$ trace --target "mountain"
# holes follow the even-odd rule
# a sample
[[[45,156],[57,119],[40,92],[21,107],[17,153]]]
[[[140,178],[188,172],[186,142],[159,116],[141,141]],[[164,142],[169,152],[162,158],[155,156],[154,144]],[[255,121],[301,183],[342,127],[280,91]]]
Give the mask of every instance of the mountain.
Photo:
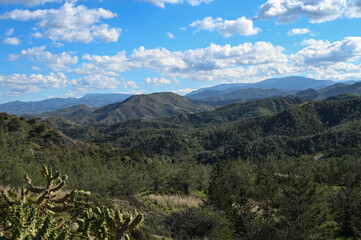
[[[318,90],[310,89],[297,93],[296,96],[301,97],[308,100],[317,101],[322,100],[339,95],[349,94],[359,96],[361,96],[361,82],[357,82],[351,85],[350,85],[342,83],[338,83]]]
[[[193,114],[181,114],[169,117],[162,119],[157,119],[159,121],[178,124],[184,126],[191,126],[196,128],[210,126],[214,125],[227,123],[234,122],[251,118],[261,117],[266,116],[270,116],[276,113],[284,110],[292,106],[300,104],[305,102],[305,100],[301,98],[293,97],[284,97],[280,98],[271,98],[249,101],[242,103],[235,103],[210,111]]]
[[[286,90],[299,90],[311,88],[315,89],[319,89],[333,84],[336,82],[329,80],[317,80],[303,77],[299,76],[289,76],[291,77],[278,78],[268,79],[254,84],[255,87],[266,88],[266,89],[275,88]]]
[[[5,112],[9,114],[23,115],[24,114],[37,114],[45,112],[54,111],[79,105],[85,105],[89,107],[98,107],[116,102],[121,102],[132,95],[126,94],[88,94],[80,98],[57,98],[42,100],[43,101],[26,102],[16,101],[3,104],[0,105],[0,112]]]
[[[308,102],[301,99],[287,97],[279,99],[266,99],[246,102],[241,104],[234,104],[211,111],[195,114],[182,114],[166,118],[147,120],[133,120],[106,126],[79,126],[62,129],[65,134],[76,139],[81,139],[92,142],[112,144],[117,147],[130,151],[143,151],[149,154],[164,155],[176,159],[195,159],[199,162],[212,163],[221,159],[252,159],[263,160],[268,157],[283,158],[289,158],[298,157],[306,154],[311,155],[321,154],[338,157],[343,154],[361,154],[360,148],[361,144],[359,134],[361,130],[361,97],[343,100]]]
[[[246,92],[251,91],[255,89],[274,89],[275,92],[273,94],[270,90],[267,97],[279,95],[277,91],[291,91],[295,94],[295,91],[305,90],[309,88],[318,89],[331,85],[335,83],[334,81],[326,80],[317,80],[303,77],[295,76],[291,76],[289,77],[268,79],[257,83],[247,83],[225,84],[218,85],[213,87],[203,88],[188,94],[185,97],[193,99],[201,100],[213,97],[217,97],[219,96],[226,95],[231,92],[235,92],[237,90],[244,89],[244,92],[240,91],[238,96],[237,94],[238,99],[244,99],[248,96],[243,94]],[[254,99],[263,98],[263,96],[256,93],[252,94]]]
[[[279,89],[273,89],[251,88],[229,88],[231,89],[219,90],[206,90],[202,92],[191,95],[190,99],[197,99],[202,101],[213,102],[231,101],[250,100],[273,97],[277,97],[289,95],[296,93],[295,91],[291,91]]]
[[[201,102],[185,98],[173,93],[168,92],[166,93],[156,93],[145,95],[135,95],[123,101],[96,108],[90,108],[84,105],[69,108],[51,112],[30,116],[26,117],[39,117],[44,119],[61,117],[76,123],[81,124],[104,123],[113,123],[120,122],[132,119],[150,119],[168,116],[183,113],[195,113],[212,109],[213,108]]]
[[[266,98],[277,97],[285,96],[294,94],[295,92],[294,91],[290,91],[279,89],[267,89],[255,88],[251,88],[249,89],[239,89],[225,93],[219,94],[215,96],[204,98],[203,97],[202,101],[211,101],[215,102],[228,100],[232,100],[236,101],[241,100],[249,100]]]

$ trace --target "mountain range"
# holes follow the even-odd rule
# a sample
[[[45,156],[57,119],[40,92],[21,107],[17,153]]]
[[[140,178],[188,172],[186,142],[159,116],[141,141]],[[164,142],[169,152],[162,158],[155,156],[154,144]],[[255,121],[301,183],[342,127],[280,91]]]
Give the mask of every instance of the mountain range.
[[[250,92],[253,89],[278,89],[274,96],[278,95],[294,93],[311,88],[318,89],[332,85],[336,82],[329,80],[318,80],[297,76],[291,76],[289,77],[268,79],[260,82],[254,83],[240,83],[226,84],[222,84],[215,86],[206,88],[202,88],[185,95],[185,97],[193,99],[206,99],[210,97],[225,95],[241,89],[249,89]],[[270,97],[271,93],[267,95]],[[252,96],[248,97],[252,99]]]
[[[85,124],[104,123],[108,124],[126,121],[132,119],[151,119],[181,114],[195,113],[207,111],[237,102],[244,102],[252,100],[268,98],[278,98],[288,96],[292,96],[305,99],[305,100],[318,101],[344,94],[337,99],[345,99],[355,96],[361,95],[361,82],[334,83],[333,81],[323,81],[300,77],[286,77],[288,78],[270,79],[258,83],[250,84],[238,83],[240,84],[223,84],[208,88],[204,88],[191,93],[184,97],[171,93],[160,93],[137,95],[132,96],[123,94],[88,94],[81,98],[68,98],[64,99],[58,98],[45,100],[37,102],[13,102],[0,105],[0,112],[21,115],[27,118],[38,117],[43,119],[56,118],[61,118],[66,119],[70,123]],[[299,90],[302,86],[311,88]]]
[[[121,122],[132,119],[150,119],[185,113],[196,113],[213,109],[213,108],[199,101],[185,98],[173,93],[167,92],[156,93],[145,95],[134,95],[121,102],[117,102],[102,107],[92,108],[82,105],[56,111],[32,115],[23,115],[28,118],[39,117],[43,119],[54,118],[60,117],[68,120],[74,123],[81,124],[104,123],[112,123]]]
[[[313,155],[323,153],[333,156],[338,156],[344,154],[353,154],[360,151],[360,139],[359,134],[361,127],[360,119],[361,97],[355,97],[351,99],[340,100],[306,101],[300,98],[284,97],[285,98],[255,100],[242,103],[237,103],[210,111],[193,114],[183,114],[157,119],[139,119],[107,125],[65,125],[60,129],[63,133],[72,138],[97,143],[109,143],[131,152],[136,152],[140,150],[149,154],[156,154],[169,156],[175,159],[181,158],[195,159],[199,162],[213,163],[221,159],[242,159],[253,158],[261,160],[268,156],[285,157],[293,157],[308,154]]]
[[[341,83],[339,83],[317,90],[311,89],[311,88],[304,91],[302,91],[296,94],[296,96],[301,97],[308,100],[317,101],[326,99],[335,96],[342,94],[345,94],[359,96],[361,95],[361,82],[357,82],[355,83],[350,85]]]
[[[50,111],[54,111],[79,105],[85,105],[89,107],[98,107],[116,102],[120,102],[131,96],[130,94],[119,94],[114,93],[110,94],[88,94],[80,98],[55,98],[38,101],[28,102],[18,101],[6,103],[0,105],[0,112],[5,112],[9,114],[21,115],[26,114],[36,114]]]

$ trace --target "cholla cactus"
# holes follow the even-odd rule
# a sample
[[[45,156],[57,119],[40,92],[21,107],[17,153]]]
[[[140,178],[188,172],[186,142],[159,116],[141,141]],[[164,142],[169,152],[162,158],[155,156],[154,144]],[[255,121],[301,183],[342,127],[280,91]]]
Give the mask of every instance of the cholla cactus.
[[[113,210],[105,207],[103,211],[108,223],[113,230],[116,234],[116,239],[118,240],[122,240],[129,239],[128,233],[135,229],[139,227],[143,221],[143,215],[137,213],[136,211],[134,215],[128,213],[123,215],[122,211],[118,210],[115,211]],[[100,211],[100,209],[97,210]]]
[[[44,165],[44,176],[47,181],[46,187],[35,187],[27,174],[25,174],[26,183],[26,187],[22,189],[20,193],[15,191],[2,191],[3,201],[6,204],[0,205],[0,217],[6,220],[0,222],[0,239],[35,240],[51,239],[56,240],[79,239],[97,239],[108,240],[112,239],[123,240],[129,239],[129,233],[140,226],[143,220],[143,216],[135,211],[135,214],[123,213],[119,210],[115,211],[106,207],[101,208],[93,207],[92,203],[79,200],[79,198],[90,195],[90,192],[80,191],[75,190],[60,198],[58,191],[64,187],[67,179],[66,175],[61,177],[59,172],[54,173]],[[68,222],[59,217],[58,213],[66,213],[72,217]],[[30,196],[30,193],[36,194],[35,200]]]
[[[69,179],[67,175],[60,177],[60,172],[56,171],[54,175],[53,174],[52,169],[50,169],[46,166],[43,166],[43,171],[44,169],[43,176],[46,178],[47,182],[47,186],[43,188],[39,187],[35,187],[32,185],[32,181],[26,173],[25,172],[25,177],[28,191],[29,191],[36,194],[40,194],[40,196],[36,201],[36,203],[40,205],[44,203],[52,200],[56,197],[55,193],[62,189],[65,185],[66,180]]]
[[[77,220],[81,225],[80,231],[89,238],[102,239],[106,240],[108,239],[125,240],[129,239],[129,233],[140,226],[144,219],[143,215],[136,213],[136,211],[134,215],[128,213],[124,214],[119,210],[115,211],[106,207],[104,207],[101,209],[98,207],[94,209],[88,209],[88,211],[84,213],[83,218]],[[91,237],[89,236],[95,234]]]

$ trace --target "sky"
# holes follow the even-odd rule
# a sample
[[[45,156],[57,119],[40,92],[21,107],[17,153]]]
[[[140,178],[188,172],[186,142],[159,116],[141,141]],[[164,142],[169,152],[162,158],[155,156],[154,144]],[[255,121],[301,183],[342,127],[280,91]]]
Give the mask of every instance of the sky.
[[[218,84],[239,82],[246,83],[256,82],[270,78],[297,75],[323,80],[343,81],[348,80],[361,80],[361,0],[180,0],[4,0],[0,0],[0,103],[15,101],[36,101],[48,98],[61,97],[79,97],[89,93],[120,93],[141,94],[170,91],[183,95],[199,88]]]

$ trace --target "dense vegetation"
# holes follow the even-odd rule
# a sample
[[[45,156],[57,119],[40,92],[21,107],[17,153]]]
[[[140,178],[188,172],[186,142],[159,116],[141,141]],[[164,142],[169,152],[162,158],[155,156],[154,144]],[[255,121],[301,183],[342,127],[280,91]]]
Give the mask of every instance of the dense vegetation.
[[[361,98],[310,102],[297,98],[280,98],[237,103],[208,112],[193,114],[184,114],[153,120],[134,120],[112,125],[98,125],[80,126],[58,119],[46,122],[35,119],[28,120],[2,113],[0,117],[0,183],[5,186],[21,186],[23,182],[23,171],[29,172],[35,185],[41,185],[41,165],[45,164],[68,174],[71,180],[67,183],[67,190],[82,189],[92,192],[94,201],[104,203],[109,199],[126,201],[145,215],[144,230],[148,234],[145,238],[170,237],[177,239],[207,238],[212,239],[314,239],[361,238],[361,199]],[[164,198],[168,195],[201,199],[193,204],[187,203],[176,206],[169,201],[162,203],[160,195]]]
[[[213,107],[207,105],[202,102],[185,98],[173,93],[156,93],[145,95],[134,95],[121,102],[117,102],[97,108],[91,108],[85,105],[82,105],[51,112],[35,115],[32,117],[39,117],[45,119],[53,117],[62,117],[74,123],[83,124],[106,123],[106,124],[115,123],[132,119],[150,119],[169,116],[182,113],[195,113],[207,110],[211,110]]]
[[[15,191],[3,190],[0,208],[0,217],[4,220],[0,222],[0,235],[1,239],[25,239],[29,240],[42,239],[62,240],[69,239],[110,239],[125,240],[134,235],[136,230],[141,224],[143,220],[143,216],[138,214],[133,215],[119,210],[114,210],[105,206],[100,208],[95,205],[91,201],[87,201],[87,196],[91,196],[89,192],[75,190],[68,193],[64,193],[61,197],[61,189],[64,187],[68,177],[66,175],[62,176],[58,171],[54,172],[44,165],[43,170],[43,175],[46,181],[46,187],[35,187],[27,174],[25,174],[26,186],[22,188],[20,194]]]
[[[304,102],[298,99],[283,98],[279,99],[258,100],[254,102],[238,103],[209,112],[189,115],[180,115],[164,119],[149,121],[142,120],[130,121],[109,126],[94,126],[82,127],[70,125],[63,128],[63,132],[71,137],[97,143],[111,143],[115,147],[132,151],[141,151],[149,156],[160,155],[169,157],[173,160],[180,159],[194,159],[202,163],[213,163],[221,159],[254,159],[261,160],[269,155],[279,158],[298,156],[308,154],[315,155],[320,153],[330,156],[341,156],[346,153],[353,154],[359,151],[361,142],[359,137],[361,110],[361,98],[353,98],[340,101]]]

